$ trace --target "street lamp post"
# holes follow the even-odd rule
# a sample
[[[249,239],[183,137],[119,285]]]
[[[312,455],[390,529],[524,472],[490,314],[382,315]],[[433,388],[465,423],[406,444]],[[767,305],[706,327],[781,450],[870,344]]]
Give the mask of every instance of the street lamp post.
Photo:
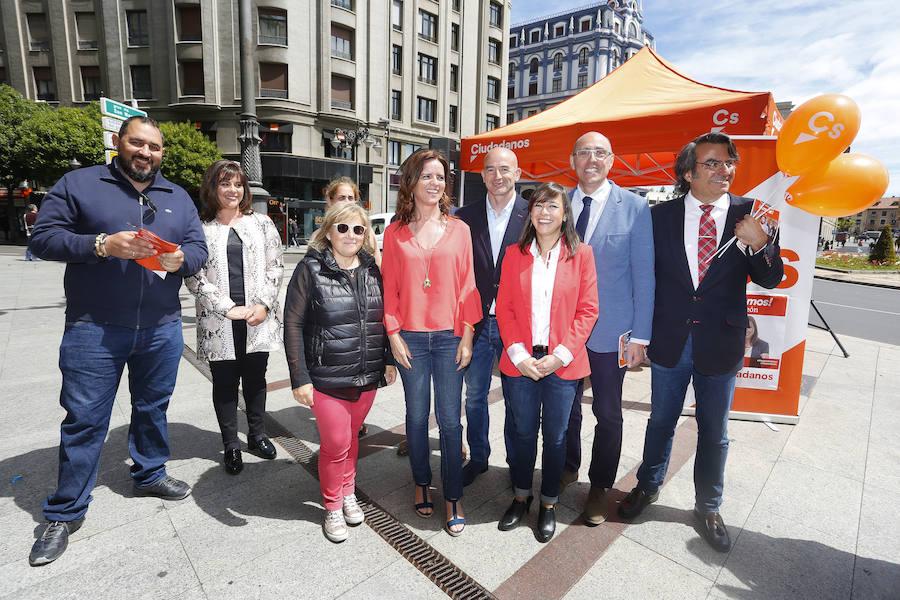
[[[370,135],[370,130],[366,127],[358,127],[354,129],[346,129],[336,128],[334,131],[334,136],[330,142],[333,148],[337,149],[342,148],[352,148],[355,164],[355,181],[359,186],[359,163],[358,148],[362,142],[367,148],[371,148],[375,142],[375,138]]]
[[[253,0],[239,0],[240,67],[242,110],[240,117],[240,133],[238,137],[241,148],[241,165],[247,176],[253,199],[253,210],[262,214],[267,214],[269,193],[262,187],[262,172],[259,146],[261,140],[258,133],[258,122],[256,112],[256,87],[255,42],[253,34]]]

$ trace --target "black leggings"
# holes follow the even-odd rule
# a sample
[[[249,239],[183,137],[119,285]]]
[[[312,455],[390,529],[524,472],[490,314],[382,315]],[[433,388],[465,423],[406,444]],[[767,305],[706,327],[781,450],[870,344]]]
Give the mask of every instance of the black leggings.
[[[213,382],[213,402],[225,449],[239,449],[237,417],[238,393],[238,383],[242,384],[248,423],[248,440],[265,436],[266,375],[268,352],[245,353],[236,360],[209,361]]]

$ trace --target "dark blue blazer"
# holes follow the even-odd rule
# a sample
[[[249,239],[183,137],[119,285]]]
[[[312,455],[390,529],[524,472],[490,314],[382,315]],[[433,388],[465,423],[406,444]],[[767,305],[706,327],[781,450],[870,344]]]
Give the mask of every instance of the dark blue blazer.
[[[692,334],[693,365],[703,375],[720,375],[735,372],[742,366],[745,349],[745,333],[749,323],[746,306],[746,287],[748,275],[754,283],[765,288],[774,288],[782,281],[783,269],[777,237],[758,253],[749,257],[734,244],[721,256],[713,261],[698,288],[694,290],[684,246],[684,225],[685,197],[658,204],[651,208],[654,240],[656,284],[652,336],[648,352],[652,362],[671,368],[678,362],[689,334]],[[752,210],[753,199],[730,195],[730,206],[721,240],[723,244],[733,236],[736,223]]]
[[[501,267],[507,246],[517,243],[520,237],[528,215],[528,201],[516,194],[512,211],[501,245],[498,261],[494,264],[486,213],[486,197],[457,209],[454,214],[469,226],[472,240],[475,279],[482,303],[482,314],[487,318],[490,306],[496,298],[500,280]],[[482,320],[475,327],[475,338],[479,335],[486,321]]]

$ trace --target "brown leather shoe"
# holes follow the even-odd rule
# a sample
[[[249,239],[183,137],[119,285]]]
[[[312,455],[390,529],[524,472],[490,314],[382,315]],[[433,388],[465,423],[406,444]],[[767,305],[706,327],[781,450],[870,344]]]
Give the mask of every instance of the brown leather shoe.
[[[718,512],[710,512],[702,513],[695,508],[694,513],[699,528],[703,536],[714,550],[724,553],[729,551],[731,547],[731,542],[729,534],[723,520]]]
[[[589,526],[596,526],[601,524],[607,520],[608,516],[607,489],[598,487],[591,486],[587,500],[584,508],[583,517],[585,524]]]
[[[562,474],[560,482],[559,487],[558,495],[562,495],[565,489],[571,484],[577,482],[579,473],[567,470],[564,470]]]

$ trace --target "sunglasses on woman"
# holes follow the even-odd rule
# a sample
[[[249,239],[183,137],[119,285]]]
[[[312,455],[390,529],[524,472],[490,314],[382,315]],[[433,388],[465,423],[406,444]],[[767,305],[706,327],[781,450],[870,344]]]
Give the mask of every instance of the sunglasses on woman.
[[[366,231],[366,227],[362,225],[350,225],[346,223],[336,223],[335,226],[339,234],[343,234],[347,233],[352,228],[353,233],[358,236],[362,236]]]

